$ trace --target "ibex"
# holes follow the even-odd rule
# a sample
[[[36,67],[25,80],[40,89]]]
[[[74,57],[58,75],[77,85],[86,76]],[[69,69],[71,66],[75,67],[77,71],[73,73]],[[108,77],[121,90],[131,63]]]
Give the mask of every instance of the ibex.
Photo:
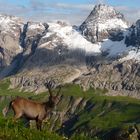
[[[8,108],[6,108],[3,112],[4,116],[6,116],[6,115],[10,109],[11,108],[13,109],[15,116],[14,115],[14,120],[16,120],[22,117],[24,117],[28,120],[35,120],[36,122],[37,129],[41,130],[42,125],[42,121],[46,118],[48,114],[55,106],[58,102],[58,96],[60,92],[61,87],[60,86],[56,96],[53,96],[52,93],[51,89],[52,87],[52,82],[48,81],[45,85],[48,89],[49,95],[49,100],[47,102],[43,103],[41,103],[27,99],[19,97],[11,101]]]

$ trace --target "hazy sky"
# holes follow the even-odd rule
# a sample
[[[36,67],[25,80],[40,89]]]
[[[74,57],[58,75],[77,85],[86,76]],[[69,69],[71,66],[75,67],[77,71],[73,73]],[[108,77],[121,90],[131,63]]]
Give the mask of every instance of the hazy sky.
[[[82,23],[84,19],[88,16],[90,12],[93,8],[95,4],[100,3],[105,3],[116,7],[116,9],[120,10],[126,17],[126,19],[132,22],[134,22],[138,19],[140,19],[140,0],[0,0],[0,13],[9,14],[17,16],[22,17],[26,20],[44,21],[45,22],[55,20],[64,20],[68,21],[73,24],[77,24],[78,25]]]

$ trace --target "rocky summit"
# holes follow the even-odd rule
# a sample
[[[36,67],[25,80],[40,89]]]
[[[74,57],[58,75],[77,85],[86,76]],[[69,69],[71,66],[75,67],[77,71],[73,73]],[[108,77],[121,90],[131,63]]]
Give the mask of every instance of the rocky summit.
[[[85,90],[91,87],[105,89],[109,92],[106,94],[114,96],[116,95],[129,96],[137,98],[140,98],[140,24],[140,20],[131,26],[125,19],[122,14],[114,9],[114,7],[102,4],[100,4],[95,6],[87,18],[79,27],[71,26],[70,24],[60,21],[49,23],[42,23],[29,21],[25,23],[19,18],[13,16],[1,15],[0,19],[0,78],[3,79],[9,77],[11,83],[10,88],[19,88],[26,91],[39,92],[45,91],[44,83],[46,79],[54,79],[57,84],[73,83],[78,84]]]
[[[112,6],[110,6],[103,4],[99,4],[101,5],[96,5],[93,10],[92,10],[90,14],[85,21],[81,24],[80,29],[82,33],[85,37],[86,38],[93,43],[99,42],[105,40],[103,39],[108,39],[108,38],[114,41],[120,41],[124,38],[123,33],[123,32],[127,27],[128,29],[128,24],[123,15],[124,14],[122,14],[114,9]]]

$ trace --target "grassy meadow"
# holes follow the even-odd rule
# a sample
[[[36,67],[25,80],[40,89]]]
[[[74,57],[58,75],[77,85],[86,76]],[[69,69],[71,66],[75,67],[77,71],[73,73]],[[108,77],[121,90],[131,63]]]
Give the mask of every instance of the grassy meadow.
[[[88,100],[93,104],[93,108],[78,111],[77,120],[69,130],[74,133],[68,138],[71,140],[101,140],[106,138],[104,136],[113,130],[119,129],[120,130],[127,130],[136,123],[139,128],[140,126],[140,101],[137,99],[126,97],[118,97],[120,96],[115,97],[105,96],[104,94],[107,90],[95,89],[91,89],[85,92],[83,92],[81,88],[77,85],[68,85],[63,86],[61,92],[66,98],[72,96],[76,98],[82,97]],[[13,112],[9,113],[5,119],[2,114],[2,109],[9,104],[9,102],[17,96],[21,96],[26,98],[30,97],[32,100],[36,100],[42,102],[47,100],[48,94],[46,93],[35,95],[31,93],[20,91],[17,89],[8,89],[10,82],[7,80],[0,82],[0,140],[25,140],[23,139],[30,140],[63,140],[68,139],[67,135],[60,135],[53,131],[49,130],[50,125],[46,123],[46,127],[41,132],[33,128],[26,128],[22,120],[17,121],[19,122],[14,123],[12,119]],[[63,110],[67,105],[67,99],[59,107],[60,110]],[[91,136],[87,134],[88,133],[84,131],[93,131]],[[97,132],[94,134],[95,130]]]

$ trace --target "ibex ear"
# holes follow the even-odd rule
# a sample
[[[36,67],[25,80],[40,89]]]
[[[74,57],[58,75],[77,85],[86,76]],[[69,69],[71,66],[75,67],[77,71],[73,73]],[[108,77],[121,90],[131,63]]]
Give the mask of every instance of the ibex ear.
[[[53,80],[49,80],[45,81],[44,87],[45,86],[47,88],[53,88],[55,84],[55,81]]]
[[[52,95],[52,91],[51,90],[53,87],[55,83],[54,81],[50,81],[49,79],[49,81],[47,80],[44,85],[48,90],[51,97]]]

